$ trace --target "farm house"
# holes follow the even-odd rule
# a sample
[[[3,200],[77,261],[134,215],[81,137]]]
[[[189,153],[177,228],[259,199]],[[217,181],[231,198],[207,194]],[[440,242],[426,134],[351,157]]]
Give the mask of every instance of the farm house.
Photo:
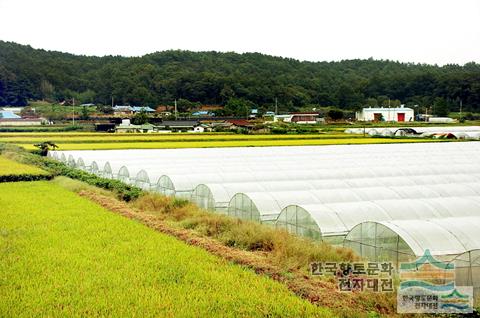
[[[394,107],[390,108],[380,107],[373,108],[363,108],[361,112],[356,112],[356,119],[359,121],[373,121],[377,122],[381,121],[392,122],[410,122],[414,121],[414,110],[410,108],[402,107]]]

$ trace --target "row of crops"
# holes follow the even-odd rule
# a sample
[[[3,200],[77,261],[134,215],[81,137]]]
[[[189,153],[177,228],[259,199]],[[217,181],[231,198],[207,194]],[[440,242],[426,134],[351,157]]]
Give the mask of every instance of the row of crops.
[[[297,235],[344,245],[350,247],[363,257],[373,260],[389,260],[395,263],[414,260],[428,249],[433,256],[449,261],[467,260],[457,267],[466,269],[457,277],[467,280],[463,284],[472,284],[480,288],[480,197],[480,142],[456,142],[451,143],[393,144],[373,145],[242,148],[181,149],[110,151],[66,151],[49,152],[51,156],[71,166],[108,178],[118,179],[144,189],[190,200],[208,210],[239,218],[257,221],[288,230]]]

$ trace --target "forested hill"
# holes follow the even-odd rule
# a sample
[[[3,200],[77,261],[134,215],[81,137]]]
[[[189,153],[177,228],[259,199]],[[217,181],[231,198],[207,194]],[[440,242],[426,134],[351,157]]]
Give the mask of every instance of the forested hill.
[[[463,66],[454,65],[438,66],[400,63],[391,61],[363,60],[349,60],[338,62],[306,62],[254,53],[244,54],[209,52],[169,51],[128,58],[116,56],[96,57],[84,56],[34,49],[29,46],[0,41],[0,105],[25,105],[28,99],[50,99],[60,101],[74,96],[82,102],[109,103],[113,95],[116,104],[148,105],[171,104],[174,98],[207,104],[225,104],[231,99],[239,99],[260,106],[272,105],[276,97],[281,110],[294,110],[307,105],[332,106],[352,109],[368,104],[382,103],[386,99],[399,100],[403,103],[422,105],[443,104],[455,111],[461,98],[465,110],[480,111],[480,64],[470,63]]]

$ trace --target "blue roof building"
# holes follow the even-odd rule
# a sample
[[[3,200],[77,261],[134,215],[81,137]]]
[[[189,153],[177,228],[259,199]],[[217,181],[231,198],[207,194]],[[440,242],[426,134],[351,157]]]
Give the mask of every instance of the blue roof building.
[[[212,114],[208,111],[197,111],[193,113],[192,112],[192,116],[208,116]]]
[[[133,106],[132,108],[133,112],[138,112],[142,111],[149,112],[155,112],[155,110],[147,106],[148,107],[140,106]]]
[[[154,112],[155,112],[155,110],[149,107],[143,106],[129,106],[117,105],[113,107],[113,110],[116,112],[137,112],[144,111],[149,113]]]
[[[21,119],[21,116],[19,116],[10,111],[0,111],[0,119]]]

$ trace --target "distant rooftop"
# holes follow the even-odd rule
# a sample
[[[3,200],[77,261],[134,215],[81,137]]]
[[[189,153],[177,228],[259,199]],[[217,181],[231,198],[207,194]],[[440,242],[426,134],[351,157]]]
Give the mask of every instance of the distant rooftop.
[[[366,107],[362,109],[365,111],[389,111],[387,110],[394,111],[409,110],[413,110],[413,109],[406,107],[370,107]]]
[[[19,116],[10,111],[0,111],[0,119],[21,119],[21,116]]]
[[[155,110],[149,107],[145,106],[131,106],[121,105],[117,105],[113,107],[114,111],[128,111],[139,112],[143,110],[143,111],[148,112],[155,112]]]

